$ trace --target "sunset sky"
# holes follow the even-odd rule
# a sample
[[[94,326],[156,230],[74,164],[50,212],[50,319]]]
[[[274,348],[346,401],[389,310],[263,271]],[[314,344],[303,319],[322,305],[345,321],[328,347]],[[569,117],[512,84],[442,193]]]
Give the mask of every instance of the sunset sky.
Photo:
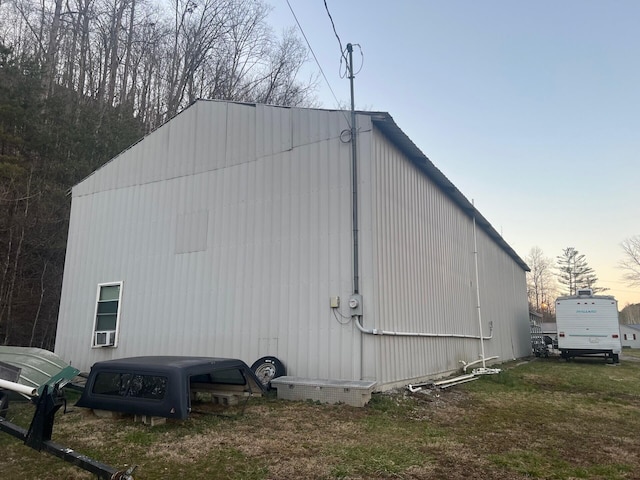
[[[624,239],[640,234],[640,116],[640,1],[538,0],[534,2],[492,1],[326,0],[342,45],[358,44],[354,51],[356,108],[389,112],[408,136],[480,211],[524,260],[532,247],[539,246],[547,257],[555,259],[568,246],[583,253],[599,279],[598,286],[610,288],[622,308],[628,303],[640,303],[640,289],[627,286],[617,265],[624,256],[620,244]],[[288,0],[332,88],[319,76],[317,106],[330,109],[349,104],[349,82],[340,76],[340,48],[323,0]],[[274,8],[269,18],[275,31],[297,26],[286,0],[270,0]],[[320,70],[312,58],[302,75],[312,75]]]

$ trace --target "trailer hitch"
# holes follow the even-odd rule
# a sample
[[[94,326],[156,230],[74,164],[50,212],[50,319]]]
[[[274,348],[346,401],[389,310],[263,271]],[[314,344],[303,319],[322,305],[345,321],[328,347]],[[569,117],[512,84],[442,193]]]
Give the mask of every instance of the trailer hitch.
[[[119,470],[92,459],[71,449],[55,443],[51,439],[56,412],[67,402],[57,383],[49,389],[49,385],[45,385],[37,399],[35,412],[28,430],[23,428],[8,421],[0,415],[0,430],[24,441],[25,445],[38,451],[44,451],[94,474],[101,480],[133,480],[132,474],[138,465],[132,466],[125,470]]]

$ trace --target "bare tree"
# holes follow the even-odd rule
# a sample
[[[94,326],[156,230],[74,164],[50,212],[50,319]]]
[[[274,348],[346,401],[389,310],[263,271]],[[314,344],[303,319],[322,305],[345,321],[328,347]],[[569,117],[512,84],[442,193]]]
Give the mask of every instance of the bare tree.
[[[43,82],[44,89],[47,95],[50,95],[53,89],[53,84],[57,70],[57,65],[56,56],[59,44],[59,32],[61,21],[61,17],[63,0],[55,0],[54,10],[52,19],[47,48],[45,52],[45,60],[43,66],[44,75]]]
[[[628,304],[621,310],[620,315],[620,324],[640,324],[640,303],[635,304]]]
[[[10,239],[8,243],[9,247],[6,252],[6,262],[3,268],[2,281],[0,285],[0,295],[2,299],[0,311],[0,324],[4,320],[5,327],[4,338],[2,342],[5,346],[10,344],[14,318],[13,312],[14,308],[14,301],[17,296],[16,291],[20,286],[20,264],[22,257],[28,218],[31,194],[31,186],[33,171],[30,170],[28,177],[25,194],[22,198],[15,198],[9,212],[9,221]]]
[[[135,138],[128,138],[142,134],[140,124],[149,132],[199,97],[288,105],[312,105],[315,79],[299,79],[302,66],[307,60],[307,49],[291,29],[277,36],[268,25],[269,4],[261,0],[0,0],[0,100],[3,104],[0,127],[0,201],[4,214],[0,216],[0,342],[52,346],[64,259],[65,222],[68,216],[65,193],[69,187]],[[29,148],[25,147],[35,138],[39,140]]]
[[[300,68],[307,60],[307,49],[291,29],[276,36],[268,25],[269,4],[262,0],[114,0],[13,0],[7,3],[0,3],[0,21],[7,26],[0,31],[0,41],[13,48],[17,55],[32,58],[45,73],[43,80],[45,94],[60,84],[71,97],[75,93],[75,102],[98,101],[106,107],[127,105],[121,112],[138,116],[149,129],[153,129],[199,97],[290,105],[312,105],[317,78],[300,79]]]
[[[166,100],[168,117],[175,115],[183,104],[188,83],[200,68],[217,43],[228,31],[227,15],[233,6],[230,1],[212,0],[204,0],[199,4],[192,0],[175,0],[175,29],[173,33],[173,41]],[[190,103],[194,99],[188,98],[186,103]]]
[[[124,67],[122,78],[120,93],[120,104],[130,103],[131,98],[128,92],[129,71],[135,71],[132,67],[132,50],[134,37],[135,15],[136,0],[131,0],[131,4],[128,24],[127,37],[125,46]],[[133,90],[133,83],[132,81],[132,92]]]
[[[109,54],[109,77],[106,100],[106,105],[113,105],[115,98],[117,74],[120,63],[120,36],[122,28],[122,20],[125,10],[128,6],[129,2],[124,0],[114,2],[112,12],[108,50]]]
[[[624,254],[624,259],[619,262],[619,267],[625,271],[624,278],[630,286],[640,286],[640,235],[636,235],[624,240],[621,244]]]
[[[77,26],[80,30],[78,37],[80,44],[80,57],[78,63],[78,76],[77,91],[80,97],[84,96],[87,90],[86,82],[88,66],[89,45],[91,10],[93,0],[78,0],[78,21]]]
[[[236,7],[229,14],[228,18],[229,28],[227,34],[218,43],[214,52],[203,65],[202,74],[193,84],[193,96],[226,99],[233,99],[242,100],[247,98],[255,87],[255,82],[253,78],[257,72],[262,70],[264,59],[268,57],[270,46],[273,41],[271,31],[266,24],[266,20],[269,10],[265,3],[246,1],[237,2]]]
[[[536,246],[531,248],[529,254],[525,259],[531,270],[527,275],[527,287],[530,309],[544,315],[549,315],[553,313],[557,292],[556,281],[552,270],[553,262],[551,258],[544,256],[543,250]]]
[[[307,51],[299,38],[295,36],[293,30],[284,31],[281,41],[274,45],[270,53],[264,78],[258,83],[256,101],[263,103],[282,105],[300,105],[309,97],[309,93],[315,88],[315,82],[311,80],[305,86],[294,81],[298,76],[301,68],[307,59]]]

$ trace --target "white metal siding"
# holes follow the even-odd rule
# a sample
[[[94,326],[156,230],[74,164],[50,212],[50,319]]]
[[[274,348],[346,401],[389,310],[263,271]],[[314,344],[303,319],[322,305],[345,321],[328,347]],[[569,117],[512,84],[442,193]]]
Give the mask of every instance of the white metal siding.
[[[364,284],[369,285],[365,297],[364,327],[393,331],[451,334],[479,335],[474,262],[473,223],[438,187],[412,164],[381,134],[374,130],[371,160],[362,161],[363,181],[371,180],[369,188],[363,187],[362,216],[371,220],[361,228],[372,231],[362,242],[371,241],[368,257],[363,258],[363,271],[368,272]],[[528,317],[524,271],[478,227],[478,255],[483,335],[489,336],[489,321],[494,324],[494,338],[485,342],[485,355],[510,359],[528,354]],[[366,336],[365,341],[364,377],[390,384],[452,371],[460,367],[459,360],[470,361],[479,359],[480,340],[451,338],[420,338],[385,336]]]
[[[70,228],[56,351],[80,368],[87,369],[96,361],[109,358],[149,354],[209,355],[240,358],[250,363],[263,355],[278,355],[295,375],[330,378],[358,379],[360,375],[352,353],[360,335],[351,324],[343,325],[336,321],[328,306],[330,295],[347,296],[351,289],[350,145],[339,141],[340,132],[347,127],[343,113],[207,102],[199,102],[122,154],[74,188]],[[118,348],[89,349],[97,283],[110,281],[123,281]]]
[[[363,336],[350,321],[332,315],[328,297],[341,296],[343,314],[352,288],[351,145],[340,140],[341,132],[349,128],[346,113],[218,102],[198,102],[103,167],[74,188],[56,347],[56,352],[85,371],[97,360],[148,354],[207,355],[240,358],[249,363],[264,355],[276,355],[285,362],[291,375],[349,380],[370,379],[385,387],[458,369],[458,360],[476,360],[480,351],[479,340]],[[360,206],[360,285],[364,300],[364,327],[403,331],[478,335],[472,222],[436,185],[410,163],[373,125],[369,115],[358,115],[358,137]],[[489,335],[489,321],[494,323],[494,338],[486,343],[486,355],[506,359],[529,354],[528,321],[524,272],[494,241],[478,228],[480,284],[484,335]],[[123,281],[118,348],[90,349],[97,283]]]

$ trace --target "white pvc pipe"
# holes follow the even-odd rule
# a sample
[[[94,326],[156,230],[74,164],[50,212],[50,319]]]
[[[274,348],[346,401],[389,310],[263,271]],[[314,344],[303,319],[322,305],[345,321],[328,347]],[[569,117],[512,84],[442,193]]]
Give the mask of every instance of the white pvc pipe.
[[[474,376],[474,377],[463,379],[455,383],[450,383],[445,385],[441,385],[440,388],[443,389],[458,385],[464,383],[472,381],[478,380],[478,377]]]
[[[481,337],[477,335],[457,334],[424,333],[418,332],[405,332],[391,331],[376,329],[365,329],[356,318],[355,323],[357,327],[362,333],[374,335],[400,336],[417,337],[434,337],[457,338],[465,338],[487,340],[492,339],[493,332],[487,337]]]
[[[462,375],[457,377],[444,379],[436,382],[432,382],[417,384],[412,384],[408,385],[408,389],[413,393],[415,393],[421,390],[423,386],[430,385],[442,388],[446,388],[460,383],[463,383],[477,379],[476,374],[470,374]]]
[[[32,387],[26,386],[21,384],[0,379],[0,388],[16,392],[21,394],[30,396],[32,397],[37,396],[37,389]]]
[[[475,273],[476,287],[477,306],[479,329],[480,334],[481,352],[481,357],[483,368],[486,367],[485,360],[485,355],[484,342],[482,336],[482,319],[481,315],[480,294],[479,282],[478,263],[478,258],[477,239],[476,228],[475,207],[473,199],[472,204],[474,208],[473,223],[473,230],[474,252]]]
[[[463,364],[463,371],[466,373],[468,367],[484,361],[488,361],[499,358],[499,356],[493,356],[485,359],[481,358],[482,359],[477,360],[467,363],[463,361],[459,362]]]
[[[450,383],[459,382],[464,380],[468,380],[474,377],[474,374],[466,374],[468,375],[464,375],[439,381],[438,382],[434,382],[434,385],[439,386],[444,385]]]

